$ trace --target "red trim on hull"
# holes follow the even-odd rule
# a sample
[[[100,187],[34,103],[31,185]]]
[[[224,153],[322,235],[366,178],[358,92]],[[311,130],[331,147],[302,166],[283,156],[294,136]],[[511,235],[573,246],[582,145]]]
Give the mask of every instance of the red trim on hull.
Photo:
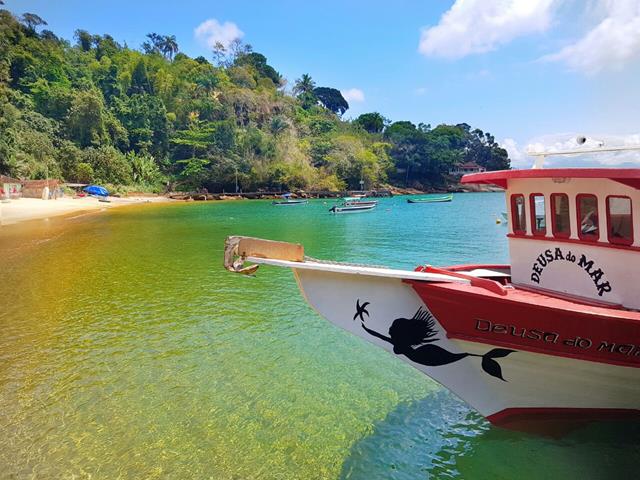
[[[640,410],[630,409],[584,408],[508,408],[487,417],[488,421],[497,426],[504,428],[523,431],[535,431],[541,433],[563,433],[568,429],[574,428],[585,422],[613,420],[640,420]]]
[[[481,184],[493,184],[507,189],[507,182],[511,179],[563,178],[576,178],[609,179],[632,187],[632,188],[640,189],[640,169],[636,168],[625,169],[623,168],[551,168],[547,169],[535,169],[494,171],[464,175],[461,180],[462,184],[474,183]]]
[[[583,304],[538,293],[516,289],[509,290],[506,296],[497,295],[487,290],[465,284],[449,283],[433,283],[408,280],[420,297],[445,329],[448,337],[485,344],[509,347],[514,349],[622,366],[640,368],[640,313]]]

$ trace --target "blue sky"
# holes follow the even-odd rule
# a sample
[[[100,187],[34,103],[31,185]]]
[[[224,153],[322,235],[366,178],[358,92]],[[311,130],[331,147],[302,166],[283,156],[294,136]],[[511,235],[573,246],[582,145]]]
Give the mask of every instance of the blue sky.
[[[436,124],[465,122],[494,134],[497,140],[506,144],[517,163],[528,144],[564,144],[578,132],[600,138],[616,133],[615,142],[640,141],[640,88],[640,0],[544,0],[370,1],[326,0],[322,2],[190,0],[169,3],[155,1],[5,0],[5,7],[17,15],[28,11],[41,15],[57,35],[70,39],[78,27],[94,33],[108,33],[131,47],[139,47],[147,33],[175,34],[182,51],[190,55],[212,57],[205,41],[239,35],[292,83],[303,73],[309,73],[319,86],[331,86],[350,93],[348,117],[376,110],[390,119]],[[201,38],[196,38],[195,29],[211,19]]]

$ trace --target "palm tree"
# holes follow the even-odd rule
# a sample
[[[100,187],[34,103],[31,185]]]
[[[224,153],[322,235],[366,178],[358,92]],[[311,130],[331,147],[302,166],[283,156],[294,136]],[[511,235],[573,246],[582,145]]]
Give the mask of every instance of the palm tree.
[[[164,36],[161,44],[162,54],[171,61],[173,57],[179,50],[179,49],[175,35],[169,36]]]
[[[270,128],[275,137],[277,136],[289,128],[289,124],[286,119],[281,116],[276,116],[272,118],[270,124]]]
[[[303,74],[300,78],[296,80],[293,89],[293,93],[297,95],[301,95],[307,93],[312,93],[315,87],[315,83],[312,79],[309,74]]]

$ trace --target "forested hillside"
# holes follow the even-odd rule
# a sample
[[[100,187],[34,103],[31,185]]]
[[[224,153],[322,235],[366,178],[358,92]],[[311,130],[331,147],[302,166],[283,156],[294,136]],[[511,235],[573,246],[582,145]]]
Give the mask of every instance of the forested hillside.
[[[72,42],[60,38],[46,28],[46,20],[28,12],[18,18],[0,9],[0,173],[22,178],[56,177],[75,182],[93,182],[159,191],[168,187],[186,190],[205,187],[212,191],[234,191],[236,178],[244,191],[263,189],[328,189],[358,188],[361,179],[369,189],[386,183],[419,187],[441,186],[450,165],[462,161],[474,161],[490,169],[509,168],[508,155],[489,134],[465,124],[436,126],[401,121],[391,122],[378,113],[367,113],[350,122],[340,119],[349,106],[338,89],[316,84],[307,73],[289,85],[263,55],[238,41],[226,48],[219,44],[209,58],[191,58],[180,52],[176,37],[151,33],[139,50],[123,45],[109,35],[96,35],[78,29]]]

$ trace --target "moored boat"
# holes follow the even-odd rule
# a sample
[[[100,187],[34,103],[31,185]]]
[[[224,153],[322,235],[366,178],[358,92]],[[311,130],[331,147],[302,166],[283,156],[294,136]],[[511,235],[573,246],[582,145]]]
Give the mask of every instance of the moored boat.
[[[451,202],[453,199],[453,194],[449,194],[442,196],[434,197],[412,198],[407,199],[407,203],[436,203]]]
[[[285,194],[283,195],[282,196],[283,200],[281,201],[272,201],[272,205],[277,206],[286,206],[306,204],[308,203],[308,200],[304,199],[296,199],[292,198],[291,194]]]
[[[362,206],[377,205],[379,201],[375,200],[367,200],[362,197],[346,197],[344,200],[343,205],[346,206]]]
[[[357,204],[351,204],[349,205],[345,204],[341,206],[335,205],[329,209],[329,212],[338,214],[339,213],[355,213],[369,211],[373,210],[377,206],[377,202],[373,203]]]
[[[462,178],[462,183],[491,184],[506,189],[510,265],[466,265],[437,268],[424,264],[412,271],[326,262],[307,258],[301,245],[240,237],[228,237],[225,250],[225,268],[238,273],[254,273],[260,263],[291,268],[305,299],[327,320],[397,356],[451,390],[494,424],[527,429],[543,420],[640,417],[640,270],[640,190],[640,169],[537,169],[476,173]]]

